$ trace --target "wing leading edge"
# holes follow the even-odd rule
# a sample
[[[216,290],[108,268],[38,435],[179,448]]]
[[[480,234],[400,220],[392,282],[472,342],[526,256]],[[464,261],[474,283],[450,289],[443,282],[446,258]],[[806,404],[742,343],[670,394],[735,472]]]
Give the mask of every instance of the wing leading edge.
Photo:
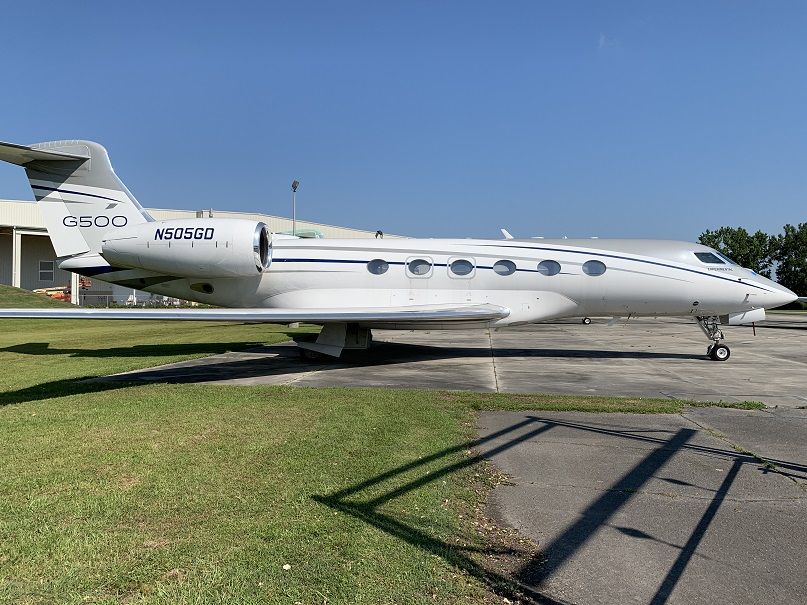
[[[306,322],[315,324],[338,323],[373,323],[467,321],[482,321],[506,318],[511,311],[504,307],[489,304],[471,305],[441,306],[436,305],[380,308],[316,309],[249,308],[205,309],[94,309],[82,308],[60,309],[31,309],[25,308],[11,309],[0,309],[0,319],[92,319],[113,320],[240,321],[274,323]]]

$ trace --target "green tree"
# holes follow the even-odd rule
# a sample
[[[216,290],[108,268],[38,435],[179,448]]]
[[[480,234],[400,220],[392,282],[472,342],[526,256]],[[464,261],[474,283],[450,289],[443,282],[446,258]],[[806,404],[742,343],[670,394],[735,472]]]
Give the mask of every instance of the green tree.
[[[700,235],[698,240],[701,244],[712,247],[744,267],[749,268],[766,277],[770,277],[777,248],[778,240],[777,236],[771,236],[761,231],[751,234],[744,228],[721,227],[715,231],[707,230]]]
[[[778,242],[775,258],[778,263],[776,274],[778,282],[802,296],[807,294],[807,223],[800,223],[797,228],[790,224],[784,225],[784,233],[777,238]]]

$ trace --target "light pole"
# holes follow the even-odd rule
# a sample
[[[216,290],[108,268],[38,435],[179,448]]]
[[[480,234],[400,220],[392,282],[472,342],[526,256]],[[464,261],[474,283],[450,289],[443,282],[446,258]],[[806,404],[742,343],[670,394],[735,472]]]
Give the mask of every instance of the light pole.
[[[298,180],[293,180],[291,185],[292,191],[292,203],[293,207],[292,210],[293,226],[292,235],[296,236],[296,191],[300,184]]]

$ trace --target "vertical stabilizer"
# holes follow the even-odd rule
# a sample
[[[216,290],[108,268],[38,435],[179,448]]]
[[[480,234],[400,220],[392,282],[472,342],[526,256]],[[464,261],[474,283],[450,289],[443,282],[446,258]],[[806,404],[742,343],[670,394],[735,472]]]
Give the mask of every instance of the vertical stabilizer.
[[[89,141],[71,140],[50,142],[28,146],[0,143],[0,159],[23,166],[40,207],[57,256],[61,257],[100,251],[102,238],[112,230],[153,220],[114,173],[104,146]]]

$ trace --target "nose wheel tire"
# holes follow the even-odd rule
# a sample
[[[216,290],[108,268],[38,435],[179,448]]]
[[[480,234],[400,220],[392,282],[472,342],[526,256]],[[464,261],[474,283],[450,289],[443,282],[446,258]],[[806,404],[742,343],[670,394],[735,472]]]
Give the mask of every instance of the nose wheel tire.
[[[712,360],[717,361],[725,361],[729,359],[730,355],[730,351],[729,347],[723,344],[714,344],[707,349],[707,354]]]
[[[587,325],[591,324],[591,319],[588,317],[586,317],[582,319],[582,323],[585,325]]]

